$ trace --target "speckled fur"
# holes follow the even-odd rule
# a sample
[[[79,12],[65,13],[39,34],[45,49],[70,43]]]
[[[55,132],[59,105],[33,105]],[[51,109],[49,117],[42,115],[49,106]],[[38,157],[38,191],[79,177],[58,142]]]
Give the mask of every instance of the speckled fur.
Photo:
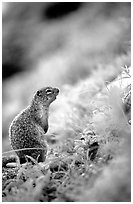
[[[59,91],[58,89],[50,87],[47,87],[37,91],[33,97],[31,104],[18,115],[15,118],[12,122],[9,129],[9,137],[11,145],[14,150],[18,149],[27,148],[42,148],[44,149],[32,150],[16,151],[16,153],[20,159],[20,163],[24,163],[26,161],[25,159],[25,155],[31,156],[35,159],[39,158],[38,159],[38,162],[42,162],[45,161],[47,151],[47,147],[46,142],[43,137],[46,132],[47,132],[48,128],[48,117],[49,105],[55,100],[57,95],[58,95]]]

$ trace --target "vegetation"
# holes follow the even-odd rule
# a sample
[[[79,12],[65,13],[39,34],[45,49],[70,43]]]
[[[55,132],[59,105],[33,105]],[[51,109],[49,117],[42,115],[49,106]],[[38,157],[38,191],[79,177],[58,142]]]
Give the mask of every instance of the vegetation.
[[[53,133],[53,138],[49,138],[49,142],[54,143],[49,148],[49,152],[45,163],[38,163],[31,158],[31,163],[27,163],[13,168],[9,172],[9,168],[3,166],[3,201],[9,201],[13,202],[18,201],[62,201],[66,202],[73,201],[130,201],[130,126],[123,109],[123,103],[120,96],[121,89],[115,86],[108,90],[96,93],[98,88],[92,90],[90,98],[88,91],[81,93],[86,95],[84,97],[78,94],[78,102],[76,99],[76,103],[67,96],[69,100],[66,105],[70,106],[68,111],[65,115],[65,120],[61,119],[65,124],[66,128],[59,133],[57,132]],[[71,87],[67,88],[67,93],[71,94]],[[10,174],[11,179],[6,181]],[[81,84],[87,82],[83,81],[79,86],[81,87]],[[61,96],[62,101],[65,96]],[[59,137],[54,138],[55,134]],[[122,197],[118,196],[122,193]]]

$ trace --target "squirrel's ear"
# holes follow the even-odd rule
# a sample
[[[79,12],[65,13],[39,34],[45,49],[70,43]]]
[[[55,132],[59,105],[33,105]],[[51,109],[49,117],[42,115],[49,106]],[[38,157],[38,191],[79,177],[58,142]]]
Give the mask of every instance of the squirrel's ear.
[[[41,96],[42,95],[42,91],[40,90],[39,89],[36,93],[37,96]]]

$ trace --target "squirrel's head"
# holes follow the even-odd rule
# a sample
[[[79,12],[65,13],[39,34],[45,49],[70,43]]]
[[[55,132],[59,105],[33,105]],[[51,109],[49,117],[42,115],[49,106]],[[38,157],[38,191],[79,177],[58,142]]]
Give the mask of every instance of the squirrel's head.
[[[33,101],[34,99],[36,103],[40,103],[45,106],[49,106],[50,104],[51,103],[55,100],[57,95],[59,94],[59,90],[58,88],[46,87],[47,88],[43,88],[37,91],[34,96]]]

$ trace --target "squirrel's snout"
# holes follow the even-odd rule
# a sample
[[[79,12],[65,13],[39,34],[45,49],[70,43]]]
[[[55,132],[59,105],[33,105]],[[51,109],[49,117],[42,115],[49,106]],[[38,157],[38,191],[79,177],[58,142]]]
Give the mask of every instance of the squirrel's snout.
[[[57,96],[59,93],[59,89],[58,88],[54,88],[54,92]]]

